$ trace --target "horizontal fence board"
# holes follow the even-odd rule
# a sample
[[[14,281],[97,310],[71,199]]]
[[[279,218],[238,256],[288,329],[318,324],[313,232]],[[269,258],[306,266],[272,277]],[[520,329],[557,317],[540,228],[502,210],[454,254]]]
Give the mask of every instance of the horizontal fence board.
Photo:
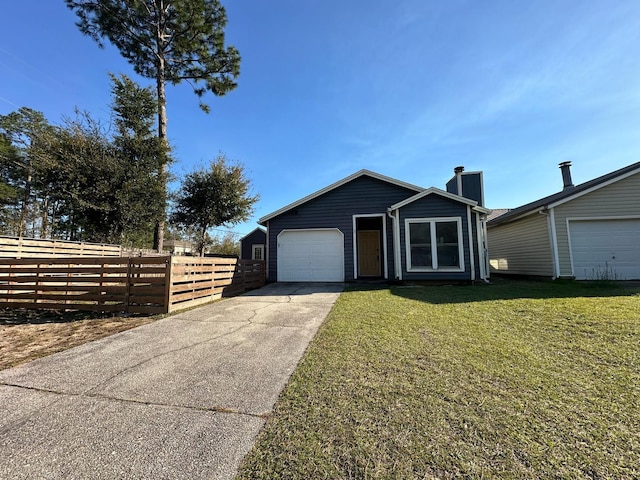
[[[73,292],[77,293],[81,292],[89,294],[112,295],[125,295],[127,291],[126,286],[120,286],[98,287],[78,285],[73,286],[61,285],[21,285],[17,286],[6,286],[0,287],[0,292],[28,292],[37,291],[44,295],[51,295],[58,296]]]
[[[124,295],[111,295],[107,294],[103,295],[99,295],[92,293],[81,293],[55,294],[27,293],[10,293],[8,294],[3,294],[2,297],[8,299],[27,299],[47,301],[56,301],[67,302],[72,301],[101,302],[107,301],[112,302],[123,303]]]
[[[263,286],[265,282],[265,262],[246,261],[230,258],[170,257],[166,256],[146,257],[76,257],[39,257],[16,259],[0,259],[0,306],[15,308],[111,311],[156,314],[205,303],[220,297],[242,292],[248,289]]]
[[[0,307],[4,307],[30,309],[61,310],[80,310],[89,311],[112,312],[116,312],[123,311],[123,305],[119,304],[109,305],[110,304],[101,305],[82,303],[73,303],[51,302],[40,302],[36,303],[30,302],[17,302],[5,301],[0,298]]]
[[[78,242],[62,240],[42,239],[35,239],[29,238],[0,236],[0,257],[19,258],[38,256],[97,256],[101,257],[114,256],[118,257],[122,255],[122,247],[118,245]]]
[[[47,283],[52,282],[56,284],[59,284],[63,282],[73,282],[74,284],[87,283],[99,284],[102,283],[116,283],[117,277],[104,277],[92,275],[76,275],[72,277],[52,277],[32,275],[24,276],[0,276],[0,286],[12,283]],[[146,282],[158,280],[164,283],[164,278],[155,279],[153,278],[144,279]],[[121,277],[121,282],[126,283],[127,279],[126,277]],[[141,284],[143,279],[139,279]]]
[[[0,258],[0,265],[95,265],[128,265],[129,261],[127,257],[77,257],[35,257],[20,259]]]
[[[82,274],[91,273],[109,275],[122,275],[126,276],[128,269],[126,266],[104,266],[83,266],[79,268],[72,266],[62,266],[58,265],[54,266],[48,265],[25,267],[27,266],[12,267],[4,265],[0,265],[0,275],[5,274],[11,274],[15,275],[19,274],[36,273],[41,273],[49,275],[56,274],[61,274],[72,275],[82,273]]]

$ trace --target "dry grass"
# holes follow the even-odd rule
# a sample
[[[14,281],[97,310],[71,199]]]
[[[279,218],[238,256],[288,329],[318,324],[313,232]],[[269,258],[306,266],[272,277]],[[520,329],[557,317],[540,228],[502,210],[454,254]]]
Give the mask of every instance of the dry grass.
[[[640,289],[570,283],[506,282],[488,287],[422,287],[362,288],[344,293],[309,348],[240,473],[240,479],[392,479],[505,478],[640,479]]]
[[[26,310],[0,309],[0,370],[14,366],[97,339],[104,337],[157,320],[161,316],[139,316],[135,317],[107,316],[89,313],[76,313],[42,312]]]

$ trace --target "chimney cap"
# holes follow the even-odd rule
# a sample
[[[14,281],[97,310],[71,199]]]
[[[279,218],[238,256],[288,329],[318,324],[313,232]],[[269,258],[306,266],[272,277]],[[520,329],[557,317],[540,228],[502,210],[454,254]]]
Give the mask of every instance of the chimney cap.
[[[454,173],[457,174],[462,173],[464,170],[464,166],[458,166],[454,168]]]
[[[572,162],[568,160],[566,161],[562,161],[564,162],[559,163],[559,167],[561,168],[566,166],[569,167],[572,165]]]

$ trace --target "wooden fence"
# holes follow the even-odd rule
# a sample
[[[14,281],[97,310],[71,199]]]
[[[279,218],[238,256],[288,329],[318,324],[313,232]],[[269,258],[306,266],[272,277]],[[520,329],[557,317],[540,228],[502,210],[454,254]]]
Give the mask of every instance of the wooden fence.
[[[119,312],[152,314],[165,313],[200,304],[225,296],[241,293],[246,290],[263,286],[265,282],[265,262],[220,258],[178,257],[97,257],[0,259],[0,307],[17,308]]]
[[[122,256],[122,247],[119,245],[79,242],[61,240],[35,239],[19,237],[0,236],[0,258],[18,258],[37,257],[60,256]]]

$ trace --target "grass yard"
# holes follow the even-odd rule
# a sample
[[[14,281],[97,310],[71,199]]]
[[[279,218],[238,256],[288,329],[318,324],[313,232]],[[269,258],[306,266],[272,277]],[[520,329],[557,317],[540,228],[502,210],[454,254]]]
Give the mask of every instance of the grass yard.
[[[640,478],[640,288],[567,283],[503,282],[488,286],[388,287],[354,286],[341,296],[292,377],[274,412],[242,467],[239,479],[363,479],[500,478],[627,479]]]

